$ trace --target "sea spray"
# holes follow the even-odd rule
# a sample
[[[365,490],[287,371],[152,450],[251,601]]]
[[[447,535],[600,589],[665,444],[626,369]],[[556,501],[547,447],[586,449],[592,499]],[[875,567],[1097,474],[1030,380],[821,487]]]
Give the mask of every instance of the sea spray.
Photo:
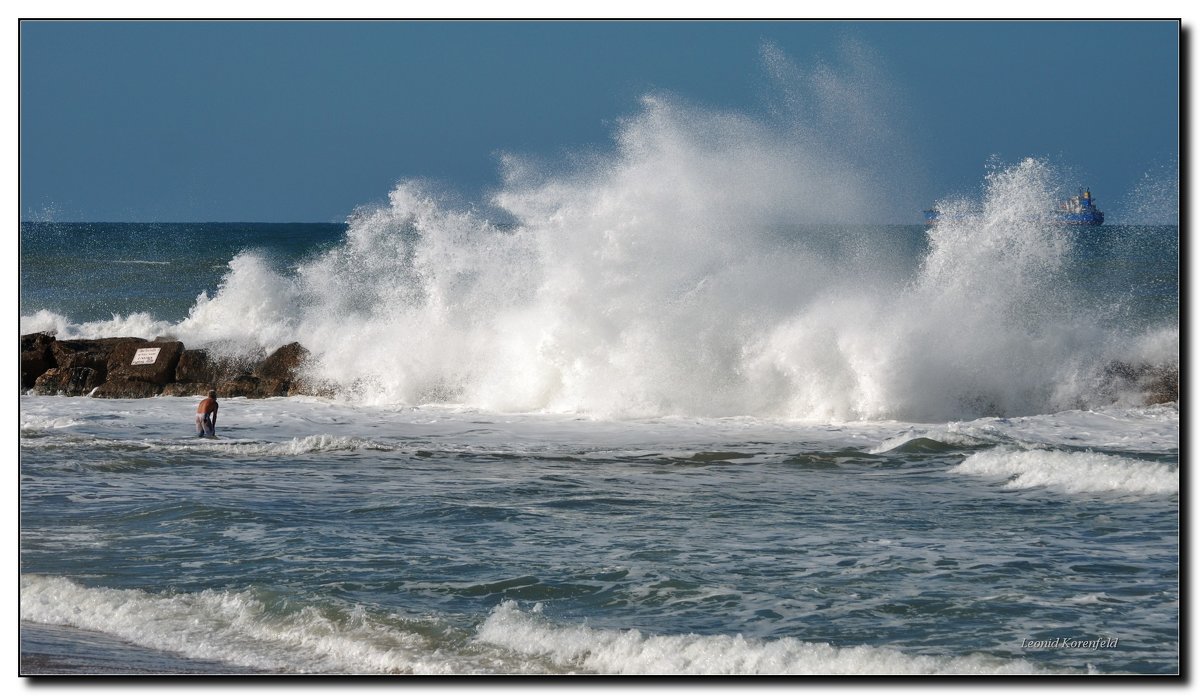
[[[550,165],[512,155],[503,156],[503,182],[485,203],[458,203],[423,181],[402,181],[382,206],[356,212],[340,245],[282,269],[257,250],[238,253],[216,292],[200,294],[186,319],[173,326],[150,326],[151,316],[114,317],[111,326],[175,336],[190,346],[232,353],[260,353],[297,340],[312,351],[307,377],[336,385],[343,399],[376,404],[460,403],[496,411],[545,411],[619,417],[752,415],[777,418],[938,420],[1044,412],[1139,400],[1138,385],[1113,385],[1110,365],[1178,365],[1177,327],[1172,323],[1131,330],[1117,311],[1081,296],[1069,276],[1075,241],[1046,217],[1062,193],[1061,176],[1043,159],[991,165],[980,200],[941,201],[942,218],[915,247],[896,240],[913,231],[866,224],[890,200],[901,169],[888,154],[896,132],[886,108],[863,100],[878,79],[865,52],[848,51],[843,67],[801,69],[768,44],[763,57],[780,99],[769,117],[707,108],[664,94],[649,95],[615,130],[613,150]],[[55,314],[27,322],[80,333]]]
[[[1104,364],[1135,343],[1071,293],[1063,272],[1071,253],[1071,238],[1038,215],[1054,202],[1053,170],[1046,162],[1029,159],[989,174],[982,208],[940,221],[928,234],[928,251],[906,281],[869,243],[848,254],[849,228],[830,225],[783,226],[783,219],[807,220],[803,176],[773,189],[764,178],[740,187],[758,166],[782,173],[765,144],[770,138],[745,119],[715,117],[698,129],[696,112],[651,101],[643,118],[626,122],[617,153],[607,165],[530,184],[514,173],[493,201],[517,222],[500,226],[473,210],[448,207],[418,183],[404,182],[390,195],[390,205],[354,218],[344,244],[284,278],[246,254],[236,259],[216,298],[203,298],[176,334],[210,340],[221,337],[267,344],[299,339],[314,352],[312,376],[341,385],[344,395],[374,403],[460,402],[496,410],[582,412],[608,416],[749,415],[800,418],[946,418],[1033,413],[1087,405]],[[820,191],[811,200],[831,200]]]
[[[20,316],[19,329],[22,335],[39,332],[48,333],[62,339],[89,338],[120,337],[128,336],[148,338],[168,334],[173,328],[173,323],[156,318],[152,315],[144,312],[133,312],[127,315],[113,313],[110,319],[89,321],[74,323],[67,317],[49,310],[41,309],[32,314]]]
[[[1118,222],[1141,225],[1179,225],[1179,171],[1178,162],[1172,161],[1165,163],[1158,163],[1148,168],[1137,181],[1132,189],[1121,202]]]
[[[192,344],[218,344],[228,353],[250,353],[261,347],[272,349],[291,341],[287,337],[295,334],[295,322],[302,309],[297,305],[295,283],[272,269],[268,261],[257,252],[247,251],[237,255],[229,264],[230,270],[221,283],[217,294],[221,301],[216,301],[205,293],[200,294],[186,319],[171,331]]]
[[[1052,169],[1043,161],[1027,159],[1009,167],[994,167],[988,174],[981,206],[971,210],[961,201],[928,232],[929,247],[909,288],[891,304],[881,349],[888,352],[873,378],[886,385],[879,390],[888,400],[872,409],[877,413],[903,414],[936,421],[961,415],[1012,415],[1066,407],[1067,403],[1055,403],[1054,388],[1079,359],[1090,365],[1097,357],[1086,355],[1102,332],[1090,317],[1079,324],[1062,271],[1070,253],[1069,238],[1046,218],[1055,198]]]

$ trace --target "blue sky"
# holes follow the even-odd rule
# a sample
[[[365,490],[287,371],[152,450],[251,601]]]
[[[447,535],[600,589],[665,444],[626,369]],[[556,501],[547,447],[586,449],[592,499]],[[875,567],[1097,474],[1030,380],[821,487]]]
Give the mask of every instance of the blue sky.
[[[919,222],[919,209],[938,197],[977,190],[990,157],[1006,161],[1040,155],[1073,172],[1110,210],[1128,197],[1142,177],[1173,170],[1178,154],[1179,29],[1175,22],[958,21],[635,22],[22,22],[20,29],[20,210],[22,219],[109,221],[342,221],[358,206],[382,201],[398,180],[425,177],[474,200],[500,184],[498,152],[554,159],[569,151],[610,147],[619,120],[637,111],[642,94],[665,92],[697,104],[765,118],[774,96],[760,57],[765,41],[779,48],[802,71],[833,63],[848,40],[867,47],[890,86],[888,113],[912,175],[895,207]]]

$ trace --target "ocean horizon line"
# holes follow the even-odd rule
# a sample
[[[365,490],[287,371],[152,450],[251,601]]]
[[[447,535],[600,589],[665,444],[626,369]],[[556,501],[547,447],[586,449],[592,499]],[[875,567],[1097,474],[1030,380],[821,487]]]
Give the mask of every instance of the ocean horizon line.
[[[233,221],[135,221],[101,220],[21,220],[18,224],[60,224],[77,225],[81,224],[98,225],[349,225],[348,221],[251,221],[247,220]]]
[[[18,224],[73,225],[350,225],[351,221],[257,221],[249,220],[227,221],[200,221],[196,220],[152,221],[88,220],[20,220]],[[801,222],[793,223],[799,226],[814,226],[823,227],[831,225],[840,227],[925,226],[924,221],[910,222],[896,222],[856,222],[852,223],[830,222]],[[1178,223],[1151,223],[1147,222],[1127,223],[1115,223],[1117,225],[1156,226],[1173,224],[1178,227]]]

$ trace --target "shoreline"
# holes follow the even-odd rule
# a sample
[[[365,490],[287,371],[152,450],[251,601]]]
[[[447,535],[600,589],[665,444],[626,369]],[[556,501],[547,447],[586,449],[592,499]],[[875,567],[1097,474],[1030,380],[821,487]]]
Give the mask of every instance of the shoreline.
[[[276,674],[262,670],[208,660],[197,660],[168,651],[162,651],[137,645],[104,633],[70,626],[36,623],[22,619],[19,624],[19,675],[23,677],[62,676],[90,676],[255,675]]]

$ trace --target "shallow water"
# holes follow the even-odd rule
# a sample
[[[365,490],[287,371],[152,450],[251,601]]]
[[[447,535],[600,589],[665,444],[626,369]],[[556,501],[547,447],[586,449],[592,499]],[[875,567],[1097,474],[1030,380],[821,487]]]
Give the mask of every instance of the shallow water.
[[[1106,672],[1173,673],[1178,670],[1178,415],[1172,406],[927,425],[892,422],[811,424],[743,418],[600,421],[542,414],[504,415],[454,407],[378,408],[298,398],[224,401],[221,440],[198,440],[188,434],[192,399],[111,400],[22,396],[22,619],[45,624],[68,624],[197,659],[268,671],[360,673],[779,673]],[[1035,649],[1023,644],[1054,639],[1118,639],[1118,648]]]

